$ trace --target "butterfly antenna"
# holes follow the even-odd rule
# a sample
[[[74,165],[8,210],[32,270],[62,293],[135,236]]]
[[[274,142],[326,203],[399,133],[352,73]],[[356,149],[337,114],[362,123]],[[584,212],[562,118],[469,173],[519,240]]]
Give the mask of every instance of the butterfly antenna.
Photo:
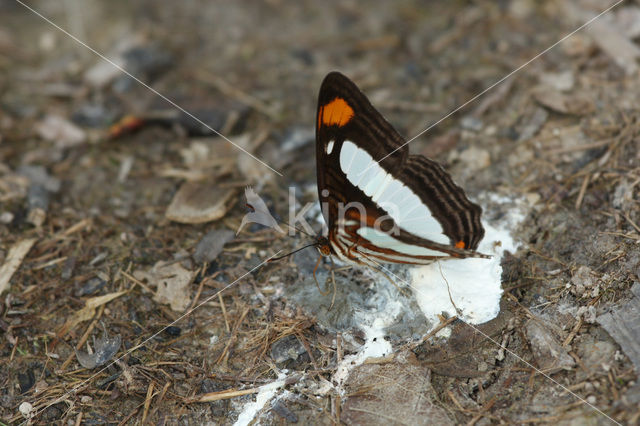
[[[313,243],[306,245],[295,250],[284,255],[272,258],[267,261],[269,262],[273,262],[279,260],[280,260],[307,248],[318,245],[317,244],[317,242],[313,242]]]
[[[287,222],[283,220],[281,220],[281,222],[290,228],[295,230],[310,237],[315,238],[315,236],[309,233],[302,229],[290,224]]]

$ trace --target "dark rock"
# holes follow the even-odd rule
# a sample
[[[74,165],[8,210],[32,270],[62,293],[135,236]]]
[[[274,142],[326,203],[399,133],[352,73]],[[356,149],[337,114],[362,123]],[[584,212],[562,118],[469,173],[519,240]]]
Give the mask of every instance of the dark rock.
[[[631,292],[633,296],[631,300],[605,314],[598,316],[596,320],[611,336],[621,347],[624,353],[629,357],[636,369],[636,371],[640,371],[640,283],[636,283],[631,287]]]
[[[212,262],[220,254],[226,243],[234,238],[235,234],[230,230],[212,230],[205,235],[196,246],[196,250],[193,256],[194,260],[198,263]]]
[[[305,65],[310,66],[315,64],[315,59],[312,51],[307,49],[301,48],[295,48],[290,51],[291,56],[301,61]]]
[[[169,326],[163,331],[170,336],[174,336],[175,337],[180,336],[181,332],[181,328],[176,326]]]
[[[66,280],[70,279],[73,274],[74,269],[77,258],[74,256],[69,256],[65,261],[62,268],[61,279]]]
[[[131,74],[144,81],[152,81],[157,78],[169,68],[173,61],[172,55],[166,51],[157,46],[136,46],[126,51],[122,56],[126,64],[124,68]],[[127,75],[122,75],[114,82],[113,87],[114,91],[122,93],[126,92],[133,87],[136,83],[132,78]]]
[[[81,287],[77,289],[74,293],[75,297],[80,297],[94,294],[105,286],[107,282],[98,277],[95,277],[90,279]]]
[[[224,127],[229,119],[232,113],[240,117],[239,121],[234,127],[234,129],[241,126],[247,114],[247,110],[243,108],[236,109],[231,106],[231,109],[217,108],[197,108],[192,111],[193,115],[210,127],[205,126],[201,123],[189,115],[182,113],[178,114],[176,121],[180,126],[184,128],[189,136],[213,136],[217,134],[210,129],[211,128],[218,130]]]
[[[43,411],[42,416],[42,420],[45,422],[53,422],[60,419],[65,411],[66,408],[64,403],[59,403],[48,407]]]
[[[61,184],[60,180],[50,175],[43,166],[20,166],[17,171],[21,175],[27,177],[32,185],[38,185],[44,187],[49,192],[57,192],[60,190]]]
[[[46,212],[49,204],[50,198],[49,193],[45,187],[38,184],[33,184],[29,186],[27,197],[29,210],[40,208]]]
[[[274,412],[285,419],[288,423],[297,423],[298,419],[297,415],[293,412],[283,403],[281,401],[275,400],[271,407]]]
[[[114,122],[121,113],[119,108],[106,106],[101,103],[86,103],[82,105],[72,113],[71,120],[76,124],[84,127],[97,128],[103,128]]]
[[[103,390],[107,388],[111,383],[115,381],[122,375],[121,371],[118,372],[102,380],[100,380],[96,381],[96,387]]]
[[[277,363],[281,363],[290,359],[297,360],[300,355],[306,352],[306,350],[300,341],[294,335],[290,335],[279,340],[274,343],[271,348],[271,358]]]

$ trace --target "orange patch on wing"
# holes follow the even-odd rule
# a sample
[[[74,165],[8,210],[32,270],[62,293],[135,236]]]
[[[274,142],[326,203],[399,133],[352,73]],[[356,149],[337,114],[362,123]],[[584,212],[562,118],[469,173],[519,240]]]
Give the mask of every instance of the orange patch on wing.
[[[375,222],[380,218],[374,214],[369,214],[365,212],[364,221],[357,208],[351,208],[346,211],[345,217],[348,219],[357,221],[361,224],[364,222],[365,225],[372,228],[380,224]]]
[[[357,209],[353,208],[351,208],[347,210],[345,215],[346,217],[347,218],[353,220],[360,221],[360,215]]]
[[[344,99],[338,97],[333,100],[321,108],[318,119],[325,125],[328,126],[337,125],[338,127],[342,127],[348,123],[354,116],[354,111]]]
[[[466,245],[464,241],[458,241],[457,243],[456,241],[455,247],[459,249],[464,249]]]

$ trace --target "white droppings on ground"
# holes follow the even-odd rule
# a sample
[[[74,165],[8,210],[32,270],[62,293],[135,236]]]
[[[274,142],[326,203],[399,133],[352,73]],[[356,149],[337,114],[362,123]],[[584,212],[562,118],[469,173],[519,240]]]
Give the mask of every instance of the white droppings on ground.
[[[411,269],[411,285],[418,303],[426,318],[436,326],[439,322],[438,315],[444,313],[453,316],[457,315],[466,322],[472,324],[480,324],[495,318],[499,312],[502,293],[501,278],[502,272],[501,261],[505,251],[515,252],[518,246],[511,234],[524,217],[523,206],[509,210],[499,223],[483,223],[486,234],[477,250],[482,253],[492,255],[491,259],[472,258],[466,259],[453,259]],[[493,203],[513,203],[513,201],[489,196]],[[459,310],[457,313],[452,301]]]
[[[256,396],[255,401],[249,403],[245,405],[243,410],[234,424],[234,426],[245,426],[250,424],[258,414],[271,399],[275,397],[279,389],[285,385],[286,375],[284,372],[279,372],[277,381],[261,386],[259,391]]]
[[[373,312],[369,311],[360,313],[361,319],[361,327],[365,334],[365,342],[357,353],[345,356],[341,362],[337,365],[335,372],[329,381],[324,381],[316,393],[322,395],[326,394],[333,389],[342,395],[344,392],[343,386],[353,369],[362,364],[369,358],[377,358],[384,357],[392,353],[393,349],[391,343],[384,338],[386,334],[386,327],[392,324],[396,321],[397,309],[392,305],[386,305],[390,307],[387,311],[379,311]]]

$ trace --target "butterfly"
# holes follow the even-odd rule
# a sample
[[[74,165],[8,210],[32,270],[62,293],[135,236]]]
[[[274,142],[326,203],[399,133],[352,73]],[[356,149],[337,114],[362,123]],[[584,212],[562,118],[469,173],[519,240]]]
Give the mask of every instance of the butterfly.
[[[411,155],[405,140],[373,106],[367,98],[351,80],[339,72],[331,72],[324,79],[319,90],[316,127],[316,157],[318,194],[328,231],[326,237],[319,237],[315,245],[323,256],[333,255],[348,263],[364,264],[376,268],[381,263],[394,263],[420,265],[447,258],[489,257],[475,251],[484,235],[484,229],[481,223],[482,208],[471,201],[440,164],[421,155]]]

